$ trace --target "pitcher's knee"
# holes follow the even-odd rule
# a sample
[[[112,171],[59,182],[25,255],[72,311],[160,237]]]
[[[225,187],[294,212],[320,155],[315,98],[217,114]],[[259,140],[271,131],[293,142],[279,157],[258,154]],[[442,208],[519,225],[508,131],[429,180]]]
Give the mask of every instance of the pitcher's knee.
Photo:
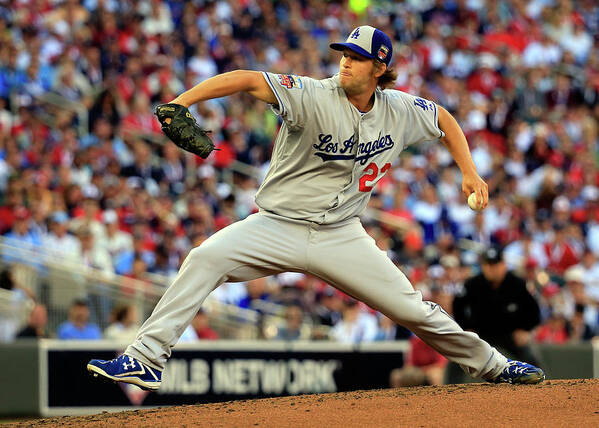
[[[414,308],[406,314],[406,322],[409,322],[411,324],[421,324],[425,323],[427,316],[427,312],[426,308],[422,305],[418,305],[420,306],[418,308]]]
[[[230,271],[230,269],[238,264],[232,256],[231,251],[214,245],[205,245],[203,244],[198,247],[192,248],[184,262],[187,265],[193,266],[193,269],[201,271],[203,275],[216,275],[220,277]]]
[[[409,307],[403,307],[399,309],[395,309],[393,312],[393,317],[396,322],[407,327],[409,325],[418,325],[422,324],[426,322],[427,316],[429,309],[423,302],[419,302],[414,304]]]
[[[204,265],[207,267],[215,266],[215,262],[220,258],[212,252],[201,246],[192,249],[187,256],[184,263],[190,263],[197,268],[199,268]]]

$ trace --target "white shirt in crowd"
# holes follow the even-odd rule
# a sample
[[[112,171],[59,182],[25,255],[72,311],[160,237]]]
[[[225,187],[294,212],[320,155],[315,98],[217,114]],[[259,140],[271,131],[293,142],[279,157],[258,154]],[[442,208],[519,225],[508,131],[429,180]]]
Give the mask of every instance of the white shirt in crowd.
[[[378,325],[376,317],[366,312],[361,312],[354,322],[348,322],[342,319],[334,326],[330,333],[331,338],[342,343],[357,343],[374,341],[377,333]]]
[[[60,237],[53,233],[50,233],[43,238],[43,249],[51,256],[59,258],[64,258],[70,261],[80,261],[81,248],[79,240],[74,235],[66,234]]]
[[[506,246],[504,253],[504,258],[509,269],[513,270],[522,267],[526,261],[525,247],[522,241],[514,241]],[[534,258],[540,268],[546,268],[548,264],[548,259],[542,243],[533,240],[530,244],[529,252],[531,257]]]

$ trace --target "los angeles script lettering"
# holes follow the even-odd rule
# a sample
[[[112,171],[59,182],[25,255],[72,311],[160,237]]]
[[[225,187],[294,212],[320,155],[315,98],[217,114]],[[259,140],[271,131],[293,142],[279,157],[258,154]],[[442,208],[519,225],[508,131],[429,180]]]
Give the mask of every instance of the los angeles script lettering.
[[[324,161],[353,159],[363,165],[372,157],[384,151],[391,149],[395,144],[390,135],[383,135],[380,131],[377,139],[363,143],[357,143],[357,154],[352,154],[354,146],[356,143],[354,135],[340,143],[334,142],[331,134],[319,134],[318,139],[318,143],[313,144],[313,148],[318,151],[314,154],[320,157]]]
[[[354,145],[354,134],[348,139],[342,142],[341,147],[340,151],[338,142],[331,142],[332,138],[333,138],[331,134],[324,134],[320,133],[318,139],[319,137],[319,144],[313,144],[313,146],[316,150],[325,152],[326,153],[337,153],[339,150],[339,153],[343,154],[349,151],[351,153],[352,149]]]

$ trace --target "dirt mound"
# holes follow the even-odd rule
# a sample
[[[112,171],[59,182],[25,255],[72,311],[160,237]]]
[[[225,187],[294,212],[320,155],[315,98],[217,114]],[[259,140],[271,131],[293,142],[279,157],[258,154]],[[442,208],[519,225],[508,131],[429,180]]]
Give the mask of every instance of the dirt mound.
[[[40,426],[44,427],[65,426],[81,427],[122,426],[182,427],[186,426],[219,427],[329,427],[465,426],[599,426],[599,379],[587,380],[551,380],[538,385],[510,385],[476,384],[363,391],[229,402],[99,414],[90,416],[51,418],[17,424],[15,426]]]

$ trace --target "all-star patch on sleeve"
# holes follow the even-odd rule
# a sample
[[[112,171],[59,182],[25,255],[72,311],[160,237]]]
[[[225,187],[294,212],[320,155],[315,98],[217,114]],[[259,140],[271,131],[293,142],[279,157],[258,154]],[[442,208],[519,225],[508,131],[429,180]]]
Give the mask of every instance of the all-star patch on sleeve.
[[[439,112],[438,107],[434,102],[396,90],[392,90],[390,95],[395,102],[399,102],[396,106],[401,109],[406,118],[406,122],[403,133],[404,139],[404,147],[425,141],[435,140],[444,137],[445,133],[439,128],[438,121]]]
[[[276,74],[268,72],[263,72],[263,76],[275,95],[278,105],[271,106],[274,112],[280,116],[290,128],[299,128],[303,127],[310,113],[313,100],[313,79],[301,76],[286,74]]]
[[[281,85],[288,89],[297,88],[297,89],[301,89],[303,88],[303,84],[301,79],[299,76],[293,75],[278,74],[277,79]]]

